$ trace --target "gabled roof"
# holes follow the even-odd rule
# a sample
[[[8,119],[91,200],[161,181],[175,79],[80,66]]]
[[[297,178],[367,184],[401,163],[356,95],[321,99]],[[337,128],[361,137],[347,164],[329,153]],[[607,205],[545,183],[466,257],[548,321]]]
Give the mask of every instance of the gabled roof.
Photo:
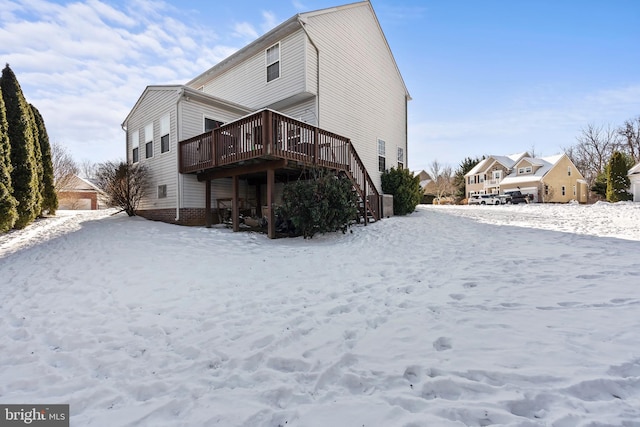
[[[532,164],[540,167],[532,174],[520,175],[515,174],[506,176],[501,182],[501,184],[514,184],[526,182],[540,181],[559,161],[565,154],[556,155],[542,158],[523,157],[513,169],[517,168],[519,163],[523,161],[527,161]]]
[[[631,175],[640,174],[640,163],[638,163],[632,167],[629,171],[628,173],[629,177]]]
[[[100,193],[104,193],[99,187],[89,180],[81,177],[75,174],[73,174],[64,187],[60,189],[61,192],[74,191],[80,192],[87,191],[95,191]]]
[[[508,157],[513,161],[516,162],[518,162],[521,158],[526,157],[531,157],[529,153],[525,151],[526,152],[512,154],[507,156]]]
[[[508,169],[513,168],[515,164],[523,158],[529,156],[529,152],[518,153],[504,156],[490,155],[485,159],[480,162],[464,176],[474,175],[486,170],[496,162],[500,163],[504,167]]]
[[[493,163],[494,159],[491,155],[489,157],[482,160],[468,172],[465,176],[472,175],[474,175],[485,169],[489,166],[489,163]]]
[[[249,108],[236,103],[232,102],[207,94],[203,92],[184,85],[148,85],[138,99],[136,103],[123,122],[122,125],[124,127],[131,116],[137,109],[140,104],[149,93],[155,91],[175,91],[177,95],[191,98],[199,100],[208,104],[218,105],[224,108],[234,110],[244,115],[253,112],[253,110]]]
[[[185,84],[194,88],[200,87],[210,80],[222,74],[243,61],[261,52],[290,34],[300,30],[304,30],[304,24],[307,19],[319,15],[339,12],[350,8],[366,6],[370,9],[399,76],[402,82],[407,98],[411,99],[390,47],[371,4],[369,0],[297,14],[282,23],[252,42],[221,61]]]

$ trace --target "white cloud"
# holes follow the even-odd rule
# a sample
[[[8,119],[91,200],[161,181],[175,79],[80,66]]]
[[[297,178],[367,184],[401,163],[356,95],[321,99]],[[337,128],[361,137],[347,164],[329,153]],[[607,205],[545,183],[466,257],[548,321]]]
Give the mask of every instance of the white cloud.
[[[254,39],[258,37],[258,34],[254,27],[250,23],[246,22],[241,22],[234,25],[234,36],[246,39]]]
[[[280,23],[277,19],[275,14],[273,12],[269,11],[264,11],[262,12],[263,22],[261,26],[262,29],[265,33],[274,28]]]
[[[308,11],[308,9],[306,5],[299,1],[295,0],[291,2],[295,10],[302,11]]]
[[[0,61],[9,63],[16,74],[28,101],[35,105],[43,115],[51,139],[69,147],[76,158],[103,161],[124,156],[123,134],[120,125],[147,85],[184,83],[234,52],[238,47],[222,43],[217,33],[210,27],[202,27],[163,1],[137,0],[120,7],[96,0],[77,1],[73,3],[59,4],[41,0],[26,0],[19,3],[9,2],[0,13]]]

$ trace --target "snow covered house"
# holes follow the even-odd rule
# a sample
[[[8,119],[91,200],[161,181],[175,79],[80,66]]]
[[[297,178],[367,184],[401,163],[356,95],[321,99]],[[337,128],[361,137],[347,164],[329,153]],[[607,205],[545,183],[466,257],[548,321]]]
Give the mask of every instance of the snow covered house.
[[[533,201],[538,202],[563,203],[575,200],[581,203],[587,203],[588,185],[581,174],[565,153],[553,156],[538,158],[531,157],[528,152],[524,152],[507,156],[489,156],[480,162],[470,171],[465,176],[465,184],[467,197],[473,194],[500,194],[510,190],[519,190],[523,193],[533,195]]]
[[[145,163],[151,171],[152,190],[140,207],[139,214],[148,218],[183,224],[210,224],[213,209],[222,203],[233,210],[234,229],[238,229],[238,212],[246,209],[248,213],[272,216],[285,182],[296,179],[312,167],[328,168],[343,173],[351,179],[361,198],[364,217],[380,218],[381,172],[392,167],[407,167],[407,105],[410,97],[370,1],[361,2],[305,13],[297,14],[184,85],[147,87],[123,123],[128,161]],[[270,218],[269,235],[275,235]]]
[[[634,202],[640,202],[640,163],[635,164],[628,172],[628,176],[630,180],[630,192],[632,195]]]

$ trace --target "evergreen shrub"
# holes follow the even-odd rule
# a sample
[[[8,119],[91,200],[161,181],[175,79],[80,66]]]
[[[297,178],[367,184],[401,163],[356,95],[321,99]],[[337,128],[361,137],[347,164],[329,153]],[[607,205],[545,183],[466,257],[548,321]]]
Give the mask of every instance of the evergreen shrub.
[[[393,195],[393,199],[394,215],[405,215],[413,212],[422,199],[422,188],[420,187],[419,176],[415,176],[407,169],[398,169],[392,168],[381,175],[383,193]]]
[[[349,179],[327,171],[317,170],[311,170],[310,179],[302,179],[285,185],[283,191],[283,204],[277,212],[283,222],[293,224],[293,235],[301,235],[305,238],[311,238],[318,233],[334,232],[339,230],[345,233],[357,215],[358,198]]]

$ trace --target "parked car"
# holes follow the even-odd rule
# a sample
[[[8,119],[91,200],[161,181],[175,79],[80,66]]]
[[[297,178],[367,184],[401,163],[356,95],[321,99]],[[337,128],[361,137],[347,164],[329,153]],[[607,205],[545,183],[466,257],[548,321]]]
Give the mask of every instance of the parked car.
[[[507,196],[507,203],[513,204],[524,203],[529,203],[531,199],[532,201],[533,199],[533,195],[527,194],[523,194],[518,190],[514,190],[516,191],[505,191],[505,195]]]
[[[475,204],[480,205],[496,205],[501,204],[500,199],[494,195],[486,194],[475,194],[470,196],[468,200],[468,204],[471,205]]]
[[[498,200],[500,205],[501,204],[507,204],[510,200],[510,196],[506,195],[502,194],[504,195],[499,195],[495,196]]]

